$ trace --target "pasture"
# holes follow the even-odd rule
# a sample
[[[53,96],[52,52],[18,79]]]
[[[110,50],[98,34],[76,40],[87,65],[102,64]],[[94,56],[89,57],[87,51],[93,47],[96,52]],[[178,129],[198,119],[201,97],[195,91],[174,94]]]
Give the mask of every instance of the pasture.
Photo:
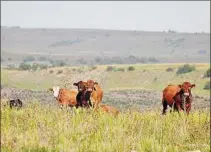
[[[181,64],[147,64],[125,65],[109,65],[115,67],[112,71],[107,71],[108,65],[100,65],[95,67],[88,66],[72,67],[50,68],[46,70],[30,71],[25,71],[1,69],[1,82],[3,86],[2,92],[6,92],[9,95],[14,93],[22,99],[25,106],[19,110],[11,109],[3,105],[5,99],[1,99],[1,149],[4,151],[43,151],[100,152],[140,152],[144,151],[167,152],[175,152],[196,150],[205,151],[210,151],[210,117],[209,113],[210,99],[210,90],[204,90],[203,87],[210,78],[202,78],[202,76],[209,67],[209,64],[195,64],[196,70],[188,73],[176,75],[176,71]],[[69,88],[76,89],[73,85],[75,81],[92,79],[98,82],[102,87],[105,93],[102,103],[111,105],[119,109],[121,113],[116,117],[101,112],[97,113],[91,111],[75,110],[75,114],[60,110],[55,102],[51,93],[47,92],[48,88],[56,85]],[[188,117],[182,114],[173,113],[161,116],[162,107],[161,105],[162,89],[169,84],[180,84],[185,81],[189,81],[196,84],[196,87],[192,89],[193,99],[193,107]],[[134,71],[128,71],[128,66],[134,66]],[[11,92],[10,87],[15,87],[15,92]],[[173,71],[166,71],[167,68],[173,68]],[[117,69],[125,69],[121,71]]]

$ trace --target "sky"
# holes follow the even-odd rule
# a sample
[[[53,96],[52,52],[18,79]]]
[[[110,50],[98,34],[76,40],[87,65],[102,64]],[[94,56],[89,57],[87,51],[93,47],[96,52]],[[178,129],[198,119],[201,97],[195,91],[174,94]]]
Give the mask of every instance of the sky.
[[[164,31],[173,30],[179,32],[202,32],[210,33],[210,1],[16,1],[1,1],[1,26],[17,26],[31,28],[81,28],[102,29],[125,30],[150,31]]]

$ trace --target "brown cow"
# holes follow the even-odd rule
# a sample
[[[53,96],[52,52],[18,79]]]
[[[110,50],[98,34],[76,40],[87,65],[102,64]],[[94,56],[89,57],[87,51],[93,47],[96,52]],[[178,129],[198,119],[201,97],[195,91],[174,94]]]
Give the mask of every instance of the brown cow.
[[[74,83],[73,85],[78,87],[78,93],[76,97],[77,103],[76,108],[80,107],[84,107],[89,108],[91,105],[90,99],[91,93],[89,92],[87,92],[87,82],[79,81],[78,83]]]
[[[76,100],[76,96],[78,92],[75,90],[70,90],[63,88],[58,87],[60,86],[54,86],[54,87],[49,89],[49,91],[53,91],[54,97],[58,102],[58,103],[60,106],[61,109],[64,105],[67,106],[71,107],[76,106],[77,102]]]
[[[119,114],[119,110],[111,106],[103,104],[100,105],[100,110],[103,110],[101,111],[105,112],[115,115],[113,116],[117,116]]]
[[[87,91],[91,93],[90,99],[92,104],[92,108],[93,106],[95,111],[97,108],[98,108],[102,101],[103,96],[103,92],[101,87],[99,86],[97,82],[95,82],[92,80],[87,80]]]
[[[163,113],[161,114],[165,114],[167,109],[168,104],[171,108],[173,105],[174,110],[175,110],[179,111],[184,110],[189,114],[191,107],[192,99],[191,88],[196,86],[194,85],[196,84],[192,84],[189,82],[185,82],[181,85],[172,85],[172,84],[167,86],[163,91],[163,97],[162,101],[163,107]]]

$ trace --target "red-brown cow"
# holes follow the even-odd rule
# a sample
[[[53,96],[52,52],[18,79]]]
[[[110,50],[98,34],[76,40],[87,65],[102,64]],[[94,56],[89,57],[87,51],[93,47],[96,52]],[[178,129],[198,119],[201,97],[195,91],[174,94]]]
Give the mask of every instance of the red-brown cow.
[[[94,111],[95,110],[98,108],[102,101],[103,95],[103,91],[102,89],[97,82],[95,82],[92,80],[87,80],[87,91],[91,93],[90,99],[93,107],[94,107]]]
[[[196,84],[192,84],[189,82],[185,82],[181,85],[168,85],[163,91],[163,97],[162,101],[163,107],[163,113],[161,114],[165,114],[167,109],[168,104],[171,108],[173,105],[174,110],[175,110],[179,111],[184,110],[189,114],[191,107],[192,99],[191,88],[196,86],[194,85]]]
[[[102,111],[113,115],[116,116],[120,113],[119,110],[111,106],[103,104],[100,105],[100,110],[102,110]]]
[[[64,105],[67,106],[71,107],[76,106],[77,102],[76,100],[76,96],[78,92],[75,90],[70,90],[63,88],[58,87],[60,86],[54,86],[54,87],[49,89],[49,91],[53,91],[54,97],[58,102],[58,103],[60,106],[61,109]]]

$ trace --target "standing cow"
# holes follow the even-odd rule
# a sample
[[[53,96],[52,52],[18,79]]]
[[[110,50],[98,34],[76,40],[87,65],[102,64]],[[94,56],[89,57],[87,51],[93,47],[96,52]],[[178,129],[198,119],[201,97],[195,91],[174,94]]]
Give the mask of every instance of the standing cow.
[[[190,82],[185,82],[181,85],[168,85],[163,91],[163,99],[162,97],[163,110],[162,114],[165,114],[167,109],[167,105],[168,106],[175,108],[173,109],[179,111],[184,110],[189,114],[191,107],[192,99],[192,95],[191,90],[194,86],[195,88],[195,84],[191,84]]]
[[[94,111],[95,110],[98,108],[99,108],[100,103],[101,104],[103,96],[103,91],[102,89],[97,82],[95,82],[92,80],[87,80],[87,91],[91,93],[90,99],[93,107],[94,107]]]
[[[63,108],[63,106],[67,106],[71,107],[76,106],[77,102],[76,100],[76,96],[78,92],[75,90],[70,90],[63,88],[58,87],[60,86],[54,86],[54,87],[49,89],[49,91],[53,91],[54,98],[58,101],[58,103],[60,106],[60,108]]]

